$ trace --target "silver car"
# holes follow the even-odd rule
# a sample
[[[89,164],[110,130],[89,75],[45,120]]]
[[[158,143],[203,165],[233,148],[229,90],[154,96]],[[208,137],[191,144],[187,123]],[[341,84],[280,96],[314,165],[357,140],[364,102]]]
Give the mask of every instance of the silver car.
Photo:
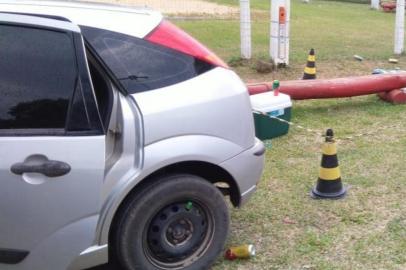
[[[115,6],[73,2],[19,1],[0,1],[0,245],[0,270],[38,270],[83,269],[106,263],[127,269],[207,269],[223,249],[229,226],[228,208],[223,196],[228,196],[235,207],[243,205],[255,190],[262,173],[265,147],[255,136],[250,101],[245,85],[233,71],[209,50],[154,11]]]

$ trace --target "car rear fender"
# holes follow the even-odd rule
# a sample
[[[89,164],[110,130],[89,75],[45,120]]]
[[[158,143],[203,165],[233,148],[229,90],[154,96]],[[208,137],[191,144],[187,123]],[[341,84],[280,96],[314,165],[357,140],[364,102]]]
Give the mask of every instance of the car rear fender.
[[[200,135],[188,135],[186,136],[174,137],[152,143],[144,148],[144,162],[141,170],[134,170],[135,174],[131,171],[115,182],[111,189],[111,191],[102,208],[97,233],[98,237],[96,241],[98,245],[103,245],[108,243],[109,232],[114,216],[122,202],[132,191],[136,189],[138,184],[160,169],[173,164],[189,161],[198,161],[205,162],[217,165],[237,155],[245,150],[241,146],[226,140],[216,137]]]

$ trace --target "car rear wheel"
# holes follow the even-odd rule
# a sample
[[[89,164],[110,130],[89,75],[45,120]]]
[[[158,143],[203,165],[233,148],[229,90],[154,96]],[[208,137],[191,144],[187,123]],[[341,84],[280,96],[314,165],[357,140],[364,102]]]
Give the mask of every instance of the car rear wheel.
[[[153,182],[134,195],[121,210],[115,232],[115,242],[113,247],[119,261],[124,268],[129,270],[172,269],[208,269],[222,250],[228,233],[229,221],[228,208],[220,191],[210,183],[200,177],[189,175],[172,175]]]

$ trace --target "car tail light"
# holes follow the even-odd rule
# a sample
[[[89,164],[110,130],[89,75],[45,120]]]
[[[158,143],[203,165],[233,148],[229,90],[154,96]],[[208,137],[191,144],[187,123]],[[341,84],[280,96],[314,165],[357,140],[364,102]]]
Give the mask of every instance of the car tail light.
[[[173,24],[168,21],[163,20],[161,24],[148,35],[145,39],[149,41],[178,51],[192,56],[198,59],[209,63],[213,65],[228,68],[227,64],[212,52],[195,39],[185,32]]]

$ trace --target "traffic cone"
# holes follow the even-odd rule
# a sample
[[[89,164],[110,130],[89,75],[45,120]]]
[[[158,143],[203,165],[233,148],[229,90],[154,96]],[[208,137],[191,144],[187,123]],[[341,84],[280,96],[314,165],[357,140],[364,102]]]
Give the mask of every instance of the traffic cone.
[[[316,79],[316,67],[315,56],[315,52],[313,48],[312,48],[309,53],[305,69],[304,70],[303,80]]]
[[[340,172],[337,155],[337,150],[332,129],[328,129],[326,133],[326,138],[325,142],[322,147],[322,154],[321,166],[318,180],[316,185],[311,192],[311,196],[316,199],[323,199],[327,198],[334,199],[338,199],[344,197],[346,194],[347,190],[342,184]]]

